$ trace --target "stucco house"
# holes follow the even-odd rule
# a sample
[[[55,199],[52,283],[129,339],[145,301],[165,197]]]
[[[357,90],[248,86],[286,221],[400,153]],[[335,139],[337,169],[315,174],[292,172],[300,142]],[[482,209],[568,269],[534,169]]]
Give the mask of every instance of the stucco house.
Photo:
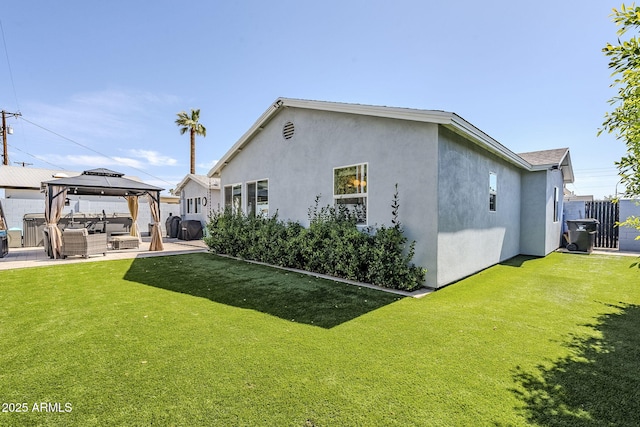
[[[179,214],[182,220],[199,220],[204,226],[213,212],[220,209],[220,180],[217,178],[211,178],[206,175],[188,174],[183,179],[176,187],[174,194],[180,197],[180,210]]]
[[[209,177],[220,179],[223,204],[251,213],[272,215],[277,212],[280,218],[308,224],[308,209],[320,195],[320,205],[339,204],[359,210],[361,226],[391,225],[391,204],[396,184],[398,185],[400,206],[399,217],[408,239],[417,241],[414,263],[428,269],[425,286],[438,288],[519,254],[544,256],[559,247],[562,227],[563,184],[574,181],[569,151],[565,148],[517,155],[457,114],[449,112],[278,98],[208,173]]]

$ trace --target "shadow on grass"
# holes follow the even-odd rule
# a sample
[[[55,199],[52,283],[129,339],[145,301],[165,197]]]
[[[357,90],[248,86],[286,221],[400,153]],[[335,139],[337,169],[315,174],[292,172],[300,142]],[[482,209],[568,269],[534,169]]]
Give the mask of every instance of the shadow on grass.
[[[522,265],[528,261],[529,261],[541,258],[540,257],[524,255],[518,255],[516,256],[511,258],[500,263],[500,265],[515,267],[522,267]]]
[[[640,317],[640,305],[623,305],[619,313],[603,315],[595,325],[589,325],[602,337],[576,340],[568,344],[575,355],[558,360],[552,367],[539,367],[537,372],[529,373],[518,370],[515,375],[516,382],[523,388],[515,392],[524,403],[526,415],[529,421],[544,426],[640,426]]]
[[[159,288],[203,298],[219,303],[241,308],[254,310],[287,320],[327,328],[331,328],[401,299],[401,296],[371,289],[318,278],[217,256],[209,253],[198,253],[194,254],[135,259],[123,279]]]

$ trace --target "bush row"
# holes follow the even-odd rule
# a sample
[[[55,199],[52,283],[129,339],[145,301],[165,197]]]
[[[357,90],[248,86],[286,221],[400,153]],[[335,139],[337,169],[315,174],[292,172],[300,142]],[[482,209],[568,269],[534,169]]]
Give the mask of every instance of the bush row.
[[[294,268],[377,285],[395,289],[412,290],[422,286],[426,270],[411,263],[414,253],[415,242],[408,244],[397,217],[397,190],[393,202],[393,227],[368,227],[364,230],[358,229],[356,215],[343,207],[328,206],[319,208],[317,197],[315,206],[309,209],[310,226],[305,228],[297,222],[279,220],[277,213],[270,217],[248,216],[228,209],[214,214],[207,225],[209,234],[204,240],[213,252],[290,268]]]

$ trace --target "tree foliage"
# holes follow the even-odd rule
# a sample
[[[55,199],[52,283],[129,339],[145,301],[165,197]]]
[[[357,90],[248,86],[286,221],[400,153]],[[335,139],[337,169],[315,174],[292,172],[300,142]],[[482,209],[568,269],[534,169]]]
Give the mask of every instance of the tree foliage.
[[[640,8],[634,5],[628,6],[622,4],[620,9],[613,9],[612,20],[619,27],[617,31],[618,40],[616,44],[607,43],[603,50],[604,54],[609,58],[609,64],[614,80],[611,86],[617,89],[617,94],[609,102],[614,109],[605,115],[602,131],[606,131],[614,134],[626,144],[626,153],[616,164],[621,178],[620,182],[626,187],[624,195],[630,197],[640,196],[640,40],[637,33],[640,26]],[[629,218],[618,225],[631,227],[640,230],[640,224],[637,219]]]
[[[297,222],[283,222],[278,219],[277,213],[271,217],[246,215],[228,208],[212,215],[207,225],[208,235],[204,240],[213,252],[285,267],[300,269],[396,289],[413,290],[423,286],[426,270],[411,263],[415,250],[415,242],[409,242],[404,235],[398,216],[398,195],[397,186],[392,205],[393,227],[368,227],[363,230],[357,226],[358,214],[341,205],[319,207],[319,196],[309,211],[309,226],[305,228]]]
[[[205,126],[199,123],[200,109],[192,109],[190,114],[184,111],[177,113],[177,119],[175,120],[175,124],[180,127],[180,134],[183,135],[188,131],[190,134],[190,173],[195,175],[195,160],[196,156],[195,151],[195,136],[198,135],[206,137],[206,130]]]
[[[623,4],[620,9],[613,9],[612,20],[619,27],[617,31],[618,40],[616,44],[607,43],[603,50],[609,61],[609,67],[612,71],[613,82],[611,86],[617,88],[617,94],[609,101],[614,110],[605,115],[602,131],[612,133],[626,144],[627,151],[620,161],[616,162],[621,178],[621,183],[625,185],[627,197],[640,195],[640,171],[639,167],[640,153],[640,40],[635,34],[623,40],[622,37],[640,28],[640,7],[633,6],[628,7]]]

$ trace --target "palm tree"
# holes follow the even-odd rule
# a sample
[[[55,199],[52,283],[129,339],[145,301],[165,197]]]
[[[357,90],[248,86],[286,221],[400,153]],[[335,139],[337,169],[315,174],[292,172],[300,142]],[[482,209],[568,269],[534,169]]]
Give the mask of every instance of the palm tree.
[[[178,118],[175,121],[176,125],[180,127],[180,134],[182,135],[189,131],[190,133],[190,173],[195,175],[195,139],[196,135],[200,135],[206,138],[206,128],[199,122],[200,109],[195,109],[191,108],[191,115],[184,111],[177,113]]]

